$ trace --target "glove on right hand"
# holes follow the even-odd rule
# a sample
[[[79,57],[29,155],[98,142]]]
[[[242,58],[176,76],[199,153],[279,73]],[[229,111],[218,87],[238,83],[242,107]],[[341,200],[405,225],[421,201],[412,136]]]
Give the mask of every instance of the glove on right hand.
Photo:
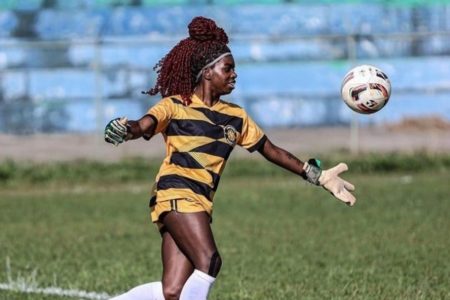
[[[128,121],[126,117],[122,117],[124,118],[117,118],[110,121],[106,126],[104,131],[105,137],[104,137],[106,142],[113,144],[117,146],[127,140],[128,131],[127,124]]]

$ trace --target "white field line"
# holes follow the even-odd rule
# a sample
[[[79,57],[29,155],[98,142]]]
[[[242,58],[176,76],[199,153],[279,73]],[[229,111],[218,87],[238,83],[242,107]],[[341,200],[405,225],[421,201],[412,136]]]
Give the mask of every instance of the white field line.
[[[17,292],[28,293],[33,293],[38,294],[59,296],[70,297],[75,297],[81,299],[103,300],[111,298],[107,293],[88,292],[81,290],[72,290],[64,289],[57,287],[50,287],[42,288],[27,284],[23,282],[11,282],[9,283],[0,283],[0,290],[5,290]]]
[[[81,290],[71,289],[63,289],[59,287],[49,287],[43,288],[38,286],[36,278],[37,270],[35,270],[27,277],[18,276],[16,281],[12,279],[12,275],[10,261],[9,257],[6,257],[6,272],[7,282],[0,283],[0,290],[4,290],[23,293],[31,293],[38,294],[59,296],[64,297],[74,297],[80,299],[104,300],[112,297],[106,293],[102,292],[101,293],[95,292],[89,292]]]

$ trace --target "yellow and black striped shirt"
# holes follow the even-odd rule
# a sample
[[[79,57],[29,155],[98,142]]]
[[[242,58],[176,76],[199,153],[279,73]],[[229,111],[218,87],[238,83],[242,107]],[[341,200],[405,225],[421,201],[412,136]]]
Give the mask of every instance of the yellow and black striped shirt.
[[[149,110],[147,114],[151,116],[156,123],[155,134],[162,133],[166,144],[166,155],[156,179],[156,195],[153,199],[152,203],[182,198],[198,200],[209,214],[212,210],[212,201],[227,160],[235,145],[240,145],[252,153],[264,144],[266,138],[263,132],[241,107],[221,100],[211,107],[207,106],[194,94],[191,103],[188,107],[183,104],[180,96],[172,96],[163,99]]]

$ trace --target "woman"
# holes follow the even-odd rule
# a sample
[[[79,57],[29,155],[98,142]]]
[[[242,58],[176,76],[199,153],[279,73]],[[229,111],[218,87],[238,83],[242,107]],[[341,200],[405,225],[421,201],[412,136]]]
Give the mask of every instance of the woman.
[[[151,95],[161,94],[164,98],[149,110],[147,114],[137,121],[130,121],[125,118],[111,120],[105,128],[105,140],[115,145],[142,137],[149,139],[157,133],[162,133],[166,143],[167,153],[156,179],[154,195],[150,201],[152,221],[157,224],[162,236],[162,249],[163,271],[162,282],[145,284],[115,298],[115,300],[174,299],[207,299],[208,293],[220,270],[222,262],[210,227],[213,199],[224,166],[235,145],[242,146],[251,152],[258,151],[268,160],[302,177],[311,183],[322,186],[340,200],[352,206],[356,200],[350,192],[354,190],[354,186],[337,176],[348,168],[342,163],[329,170],[321,170],[319,163],[315,158],[304,163],[288,152],[274,145],[252,119],[238,106],[224,101],[219,98],[232,92],[236,82],[235,62],[228,46],[228,37],[222,28],[217,27],[214,21],[203,17],[195,17],[189,25],[189,37],[181,41],[155,66],[158,76],[155,87],[146,92]]]

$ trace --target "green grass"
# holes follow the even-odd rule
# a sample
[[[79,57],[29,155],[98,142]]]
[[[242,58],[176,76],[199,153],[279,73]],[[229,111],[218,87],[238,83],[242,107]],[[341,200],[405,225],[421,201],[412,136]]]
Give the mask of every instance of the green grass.
[[[350,208],[339,203],[323,190],[299,181],[296,177],[269,167],[264,174],[249,171],[238,176],[231,165],[223,179],[216,197],[213,227],[224,264],[212,292],[210,299],[412,299],[450,299],[450,258],[449,219],[450,203],[450,171],[446,169],[421,169],[417,171],[375,172],[367,173],[359,171],[344,176],[357,186],[357,206]],[[54,180],[35,183],[14,179],[13,184],[0,187],[0,282],[21,279],[42,287],[55,286],[67,289],[76,289],[116,294],[142,283],[159,280],[161,271],[159,234],[149,220],[147,201],[151,180],[130,181],[119,185],[118,180],[59,182]],[[0,299],[73,299],[5,291],[0,291]],[[240,164],[241,170],[256,162]]]
[[[129,182],[146,178],[152,181],[159,168],[161,160],[150,160],[138,157],[111,163],[92,161],[63,162],[55,163],[41,163],[41,164],[11,161],[0,161],[0,187],[18,187],[28,183],[32,185],[54,183],[58,184],[65,183],[83,182],[114,183],[118,181]],[[347,162],[353,173],[395,172],[414,172],[428,170],[440,171],[445,170],[450,170],[450,154],[432,154],[424,152],[420,152],[411,154],[391,153],[382,154],[376,153],[359,156],[351,156],[340,153],[323,157],[323,167],[327,168],[341,161]],[[285,176],[287,171],[275,167],[262,159],[245,160],[232,158],[225,171],[229,176],[238,177],[252,177]],[[258,155],[254,157],[262,157]]]

